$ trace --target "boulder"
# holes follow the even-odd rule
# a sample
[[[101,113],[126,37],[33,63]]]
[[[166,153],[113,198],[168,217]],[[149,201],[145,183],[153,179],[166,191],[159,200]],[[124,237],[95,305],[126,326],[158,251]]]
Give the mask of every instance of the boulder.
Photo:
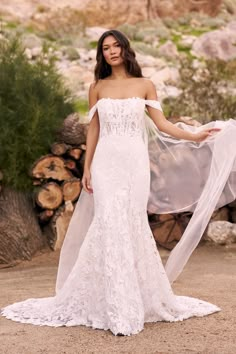
[[[179,55],[176,45],[171,41],[169,39],[167,42],[162,45],[158,48],[159,55],[170,59],[174,59],[180,56]]]
[[[179,45],[183,48],[190,49],[197,38],[196,36],[190,35],[183,35],[180,41],[179,40]]]
[[[43,40],[34,34],[24,34],[22,37],[22,42],[24,47],[30,49],[32,49],[36,47],[39,48],[41,48],[43,43]]]
[[[158,85],[158,84],[163,82],[166,83],[178,83],[178,82],[180,78],[179,70],[177,68],[171,67],[166,67],[162,69],[157,71],[156,72],[154,75],[152,75],[151,79],[154,83],[157,87]]]
[[[231,244],[236,242],[236,224],[231,223],[227,221],[214,221],[210,222],[204,238],[208,241],[212,242],[216,244],[223,245]]]
[[[206,33],[197,38],[193,44],[192,49],[192,54],[198,57],[203,57],[207,59],[218,59],[228,61],[236,58],[236,48],[235,44],[236,40],[236,23],[235,21],[227,25],[223,30],[217,30]]]
[[[165,67],[166,66],[166,62],[162,59],[158,58],[156,58],[150,55],[146,55],[136,52],[136,58],[139,64],[143,67],[155,67],[156,69],[160,69]]]
[[[144,77],[149,78],[150,78],[156,73],[157,69],[154,67],[142,67],[142,73]]]

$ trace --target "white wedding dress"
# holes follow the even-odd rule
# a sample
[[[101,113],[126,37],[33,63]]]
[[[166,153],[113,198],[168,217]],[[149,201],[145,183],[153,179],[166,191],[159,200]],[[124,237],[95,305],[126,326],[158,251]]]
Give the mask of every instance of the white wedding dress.
[[[91,168],[93,195],[82,192],[72,219],[61,251],[55,296],[44,298],[30,299],[7,306],[1,310],[1,314],[11,320],[37,325],[60,326],[71,326],[82,325],[111,331],[115,335],[120,334],[129,335],[139,333],[143,328],[145,322],[167,321],[171,322],[183,320],[193,316],[204,316],[220,310],[217,306],[195,298],[174,295],[158,252],[147,218],[147,206],[150,190],[150,159],[147,141],[147,120],[151,120],[144,115],[146,105],[161,110],[159,102],[132,97],[125,99],[100,99],[90,112],[90,119],[98,110],[100,125],[100,133]]]

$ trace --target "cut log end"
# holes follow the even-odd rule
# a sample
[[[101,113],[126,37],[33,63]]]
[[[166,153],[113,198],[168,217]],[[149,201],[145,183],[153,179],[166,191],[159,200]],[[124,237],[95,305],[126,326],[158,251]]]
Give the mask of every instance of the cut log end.
[[[64,155],[70,147],[70,146],[64,143],[60,143],[54,142],[56,143],[53,143],[51,147],[51,151],[54,155],[59,156]]]
[[[46,210],[45,210],[39,213],[38,216],[39,220],[42,222],[48,222],[52,216],[53,216],[54,212],[53,210],[48,209]]]
[[[69,150],[68,153],[69,156],[74,158],[75,160],[79,160],[81,156],[82,152],[82,149],[78,148],[73,148]]]
[[[63,195],[62,190],[58,184],[54,182],[49,182],[42,186],[38,191],[36,195],[36,202],[41,208],[53,210],[56,209],[62,204],[63,200]]]
[[[81,183],[80,179],[74,178],[70,180],[64,182],[62,186],[62,190],[64,199],[64,201],[74,201],[79,197],[81,190]]]
[[[70,179],[73,177],[72,173],[65,168],[65,163],[64,159],[58,156],[48,155],[46,155],[37,160],[34,164],[32,168],[31,174],[33,178],[44,179],[48,179],[50,178],[61,181],[65,180]]]

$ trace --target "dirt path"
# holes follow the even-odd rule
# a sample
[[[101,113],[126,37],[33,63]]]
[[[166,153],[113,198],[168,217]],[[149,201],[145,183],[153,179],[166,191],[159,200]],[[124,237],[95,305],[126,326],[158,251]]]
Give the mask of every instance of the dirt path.
[[[108,331],[94,330],[81,326],[68,328],[64,327],[57,328],[43,327],[17,323],[0,316],[0,354],[50,354],[113,353],[152,354],[193,353],[236,354],[236,346],[236,246],[227,247],[205,246],[198,247],[181,276],[174,285],[175,293],[198,297],[216,304],[223,309],[220,313],[201,318],[193,318],[182,322],[172,323],[161,323],[147,324],[141,333],[128,337],[116,337]],[[4,269],[0,271],[0,307],[31,297],[41,297],[53,295],[59,253],[42,253],[30,262],[25,262],[13,268]],[[161,251],[162,257],[166,258],[166,251]]]

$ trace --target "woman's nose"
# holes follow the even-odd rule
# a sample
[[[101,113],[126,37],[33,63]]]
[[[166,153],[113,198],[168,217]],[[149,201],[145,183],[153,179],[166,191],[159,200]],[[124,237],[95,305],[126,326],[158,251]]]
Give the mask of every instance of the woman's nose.
[[[116,53],[115,52],[115,48],[113,47],[111,47],[110,52],[112,54]]]

